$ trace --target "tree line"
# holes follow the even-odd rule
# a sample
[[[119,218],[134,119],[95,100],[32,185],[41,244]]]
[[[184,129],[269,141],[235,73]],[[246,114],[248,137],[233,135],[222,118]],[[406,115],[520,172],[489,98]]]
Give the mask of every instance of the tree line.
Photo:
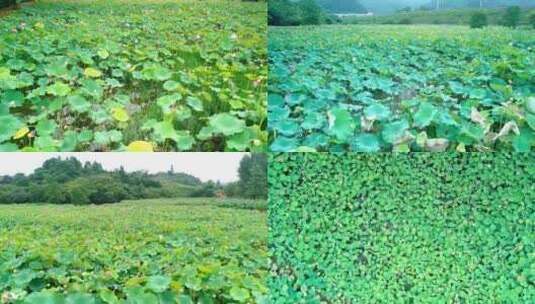
[[[237,197],[253,199],[266,199],[268,190],[267,185],[267,158],[266,154],[260,153],[252,153],[254,154],[243,156],[238,169],[239,181],[223,184],[211,181],[205,183],[196,191],[191,195],[197,197],[214,197],[220,195],[231,197]]]
[[[10,176],[0,176],[0,204],[17,203],[87,204],[97,204],[114,203],[129,199],[163,198],[178,197],[214,197],[219,195],[233,197],[238,197],[258,199],[267,197],[267,162],[265,154],[252,154],[244,157],[240,163],[239,174],[240,180],[233,183],[223,184],[211,181],[204,182],[193,176],[183,173],[175,173],[173,169],[164,173],[152,174],[142,171],[126,172],[123,167],[112,171],[106,171],[98,162],[87,162],[83,164],[77,159],[73,157],[65,159],[53,158],[47,160],[31,174],[27,175],[21,173]]]

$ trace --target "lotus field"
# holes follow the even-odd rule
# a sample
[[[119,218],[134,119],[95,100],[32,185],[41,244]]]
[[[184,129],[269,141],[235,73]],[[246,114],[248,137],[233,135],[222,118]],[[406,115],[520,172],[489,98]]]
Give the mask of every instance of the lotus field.
[[[266,32],[266,4],[234,1],[140,1],[104,0],[56,1],[46,0],[26,6],[0,18],[0,151],[250,151],[265,150],[267,140],[266,125],[266,85],[267,71]]]
[[[246,205],[247,201],[232,200],[224,201],[211,199],[168,199],[162,200],[128,201],[116,204],[93,206],[51,205],[0,205],[0,303],[53,304],[74,304],[123,303],[128,304],[215,303],[264,303],[267,292],[264,280],[267,275],[267,221],[264,211],[242,209],[239,205]]]
[[[381,26],[335,25],[309,27],[269,28],[269,108],[270,151],[350,151],[367,152],[390,151],[515,151],[524,152],[532,150],[535,142],[535,33],[531,30],[514,30],[496,26],[478,31],[461,26]]]

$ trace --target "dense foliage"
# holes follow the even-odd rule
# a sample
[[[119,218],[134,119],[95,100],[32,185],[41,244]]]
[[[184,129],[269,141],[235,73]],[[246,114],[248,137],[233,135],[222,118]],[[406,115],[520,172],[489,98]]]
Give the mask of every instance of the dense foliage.
[[[329,23],[334,23],[337,19],[328,13],[314,0],[300,0],[296,1],[286,0],[268,0],[268,25],[286,26],[307,25]]]
[[[201,186],[201,181],[194,177],[183,173],[168,172],[164,174],[150,175],[145,172],[125,172],[123,168],[110,172],[105,171],[100,164],[87,162],[83,164],[77,159],[73,157],[64,160],[57,158],[49,159],[33,173],[27,176],[20,174],[0,177],[0,204],[21,203],[83,204],[97,204],[114,203],[126,199],[135,199],[167,197],[189,196]]]
[[[535,154],[479,153],[447,153],[375,154],[286,153],[270,157],[269,182],[269,221],[270,233],[268,245],[271,256],[271,275],[268,282],[273,303],[532,303],[535,298],[535,233],[535,193],[532,186],[535,181]]]
[[[16,4],[18,2],[15,0],[0,0],[0,8],[10,7]]]
[[[252,153],[254,154],[244,156],[240,162],[238,173],[239,181],[224,184],[221,190],[227,197],[235,197],[251,199],[266,199],[268,190],[267,187],[267,155],[260,153]]]
[[[271,151],[357,151],[362,152],[395,151],[530,151],[535,143],[535,42],[535,36],[531,30],[514,30],[503,28],[470,30],[465,27],[393,26],[367,26],[334,25],[313,27],[275,28],[270,29],[269,51],[270,63],[268,110]]]
[[[0,19],[0,151],[108,151],[112,150],[147,151],[249,151],[266,150],[266,83],[267,71],[266,56],[266,3],[234,1],[132,1],[116,0],[50,1],[46,0],[20,9]]]
[[[226,201],[209,202],[204,199],[176,199],[127,202],[105,206],[39,205],[0,206],[0,303],[49,304],[122,304],[266,303],[267,252],[266,248],[267,230],[265,212],[216,206]]]
[[[243,197],[255,199],[267,198],[267,155],[260,153],[253,154],[244,156],[240,163],[238,170],[239,178],[239,182],[238,180],[240,190],[239,192]]]
[[[482,28],[489,25],[488,24],[487,15],[482,12],[476,12],[471,16],[470,23],[470,27],[473,28]]]
[[[517,28],[520,18],[521,14],[521,10],[520,7],[516,6],[512,6],[507,8],[503,18],[503,25],[513,28]]]

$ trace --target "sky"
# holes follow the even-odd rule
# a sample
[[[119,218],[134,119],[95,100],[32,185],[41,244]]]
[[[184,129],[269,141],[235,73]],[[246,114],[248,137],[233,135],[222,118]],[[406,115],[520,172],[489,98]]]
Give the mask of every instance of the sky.
[[[238,180],[237,170],[241,159],[247,153],[123,153],[14,153],[0,153],[0,175],[13,175],[17,173],[29,174],[42,165],[45,160],[55,157],[67,158],[73,156],[80,160],[83,164],[86,161],[96,161],[101,164],[107,170],[112,170],[123,166],[126,171],[130,172],[140,170],[144,170],[150,173],[167,172],[170,168],[172,164],[175,172],[183,172],[197,177],[203,181],[211,180],[224,182],[229,182]]]

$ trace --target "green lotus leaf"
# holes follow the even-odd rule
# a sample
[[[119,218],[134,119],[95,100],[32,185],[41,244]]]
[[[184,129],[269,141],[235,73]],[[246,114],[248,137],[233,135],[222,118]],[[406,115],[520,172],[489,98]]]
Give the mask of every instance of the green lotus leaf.
[[[301,146],[291,152],[304,153],[311,153],[316,152],[318,151],[314,148],[306,146]]]
[[[91,294],[83,293],[74,293],[76,294],[71,294],[66,297],[66,299],[65,304],[94,304],[96,303],[95,299]]]
[[[88,112],[91,107],[91,103],[86,100],[83,96],[79,95],[72,95],[67,98],[67,100],[72,110],[79,113],[83,113]]]
[[[44,291],[40,292],[36,292],[29,295],[28,296],[24,301],[25,304],[62,304],[64,303],[62,298],[60,295],[56,295],[48,291]]]
[[[190,132],[180,132],[182,133],[177,133],[176,138],[174,139],[176,142],[177,148],[181,151],[186,151],[191,149],[195,143],[195,139],[188,133]]]
[[[89,67],[84,70],[84,75],[88,77],[94,78],[98,78],[102,76],[102,72],[99,70],[98,69]]]
[[[271,107],[269,113],[268,112],[269,118],[270,119],[268,119],[270,123],[273,122],[286,119],[290,114],[290,110],[286,107]]]
[[[280,134],[287,137],[291,137],[295,135],[300,132],[300,128],[298,123],[292,120],[288,119],[284,120],[283,120],[275,122],[271,127],[275,130]]]
[[[530,114],[528,113],[525,118],[528,125],[528,126],[532,128],[532,130],[535,130],[535,116],[534,114]]]
[[[485,135],[485,131],[480,125],[472,124],[474,123],[465,122],[461,127],[459,134],[459,136],[458,141],[467,145],[471,145],[474,141],[477,142],[483,139]]]
[[[249,146],[252,139],[250,135],[250,132],[244,131],[237,134],[235,134],[229,137],[226,142],[227,147],[229,150],[242,151],[246,151]]]
[[[154,78],[159,81],[164,81],[170,79],[172,76],[172,71],[167,68],[159,66],[154,70]]]
[[[92,140],[93,140],[94,135],[92,130],[82,130],[78,135],[77,140],[80,142],[88,142]]]
[[[102,59],[107,59],[109,56],[109,52],[105,49],[100,49],[97,51],[97,55]]]
[[[345,141],[352,136],[356,126],[355,120],[347,110],[342,108],[336,108],[328,111],[329,125],[329,132],[335,136],[339,141]]]
[[[54,134],[57,128],[57,125],[55,121],[48,119],[44,119],[46,120],[40,120],[35,127],[38,136],[50,135]]]
[[[10,73],[11,75],[10,69],[6,67],[0,67],[0,80],[5,80],[10,78],[11,77]]]
[[[172,122],[173,121],[166,120],[165,121],[159,122],[154,125],[154,132],[160,142],[165,140],[168,139],[176,140],[177,134],[177,133]]]
[[[285,103],[284,97],[278,94],[269,94],[268,97],[268,101],[269,107],[283,107]]]
[[[530,152],[532,148],[535,144],[535,133],[531,130],[528,128],[524,128],[520,129],[520,134],[516,136],[513,140],[512,145],[516,153],[517,152]]]
[[[47,93],[51,95],[58,96],[66,96],[71,92],[71,88],[69,85],[62,82],[57,82],[48,86],[46,89]]]
[[[289,138],[281,136],[278,136],[273,142],[270,146],[270,150],[273,152],[288,152],[296,149],[300,146],[298,140],[294,138]]]
[[[314,133],[316,134],[312,134],[305,137],[302,144],[306,146],[308,146],[316,148],[327,146],[329,143],[329,137],[326,135],[322,133]]]
[[[56,61],[49,64],[45,67],[45,71],[48,76],[52,76],[60,78],[64,78],[68,76],[69,71],[65,62],[57,61]]]
[[[174,106],[175,106],[177,101],[181,99],[182,97],[180,94],[176,93],[175,94],[163,96],[157,99],[157,103],[160,107],[164,113],[169,113],[173,111]]]
[[[396,143],[399,140],[403,137],[404,137],[405,133],[409,127],[407,120],[400,120],[385,125],[382,131],[381,135],[385,142],[392,144]]]
[[[319,129],[323,128],[327,120],[325,116],[319,113],[315,112],[311,112],[306,114],[302,124],[301,127],[306,130]]]
[[[82,92],[95,98],[98,99],[103,95],[103,91],[104,91],[101,85],[96,80],[92,79],[84,79],[80,81],[80,82],[82,86],[81,88]]]
[[[121,141],[123,137],[123,135],[120,131],[116,130],[112,130],[108,131],[98,131],[94,133],[94,142],[101,145],[108,145],[108,144]]]
[[[180,83],[172,80],[168,80],[163,84],[163,88],[167,91],[175,91],[179,89],[180,87]]]
[[[127,111],[122,107],[114,107],[111,112],[112,112],[112,117],[116,120],[120,122],[127,122],[130,118],[130,117]]]
[[[535,114],[535,96],[534,96],[527,98],[526,103],[526,109],[530,112],[534,114]]]
[[[242,132],[245,128],[245,122],[242,120],[228,113],[221,113],[211,116],[209,119],[209,124],[213,129],[215,133],[221,133],[226,136],[227,136]]]
[[[34,143],[34,147],[44,152],[50,152],[57,151],[58,149],[59,144],[57,140],[56,141],[53,137],[46,135],[44,136],[39,136],[35,138]]]
[[[286,103],[291,106],[294,106],[302,104],[306,99],[306,97],[305,95],[295,94],[291,94],[286,97]]]
[[[195,97],[190,96],[186,98],[187,105],[197,112],[200,112],[204,110],[203,104],[201,100]]]
[[[381,104],[375,103],[375,104],[368,106],[364,111],[365,117],[369,120],[379,120],[379,121],[388,119],[391,115],[390,109],[387,107]]]
[[[195,304],[189,295],[180,295],[176,298],[178,299],[178,304]]]
[[[199,132],[196,137],[201,140],[206,140],[212,138],[214,135],[214,128],[210,126],[204,126]]]
[[[23,124],[19,119],[14,116],[10,115],[3,115],[5,116],[0,116],[0,143],[8,140],[12,138],[16,133],[23,125]]]
[[[160,293],[168,289],[171,282],[170,278],[166,276],[159,275],[157,276],[153,276],[149,277],[147,281],[146,288],[156,293]]]
[[[19,150],[17,145],[12,143],[3,143],[5,144],[0,144],[0,152],[17,152]]]
[[[5,104],[9,107],[21,107],[24,102],[25,97],[23,93],[19,91],[13,90],[7,90],[1,95],[0,102]]]
[[[141,293],[128,297],[128,304],[159,304],[159,300],[157,296],[151,293]]]
[[[60,147],[60,151],[65,152],[70,152],[75,151],[77,144],[79,134],[74,131],[68,131],[64,133],[62,142]]]
[[[380,141],[378,137],[376,135],[372,134],[360,134],[356,136],[351,144],[353,151],[358,152],[367,152],[365,153],[379,152],[381,149]]]
[[[230,297],[234,300],[239,301],[237,302],[243,303],[247,301],[250,297],[250,294],[248,290],[243,288],[240,288],[235,286],[230,289]]]
[[[119,300],[117,296],[111,291],[107,289],[103,290],[102,289],[99,293],[101,300],[108,304],[118,304],[119,302]]]
[[[427,103],[421,103],[418,110],[415,114],[413,118],[415,127],[420,128],[424,128],[431,124],[431,123],[435,118],[438,112],[437,108],[431,104]]]

